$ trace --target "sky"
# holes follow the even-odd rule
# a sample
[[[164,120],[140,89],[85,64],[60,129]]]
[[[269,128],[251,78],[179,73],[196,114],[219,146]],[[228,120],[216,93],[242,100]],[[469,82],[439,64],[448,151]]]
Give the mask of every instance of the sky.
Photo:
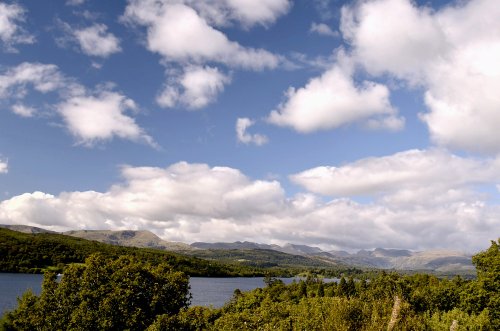
[[[117,1],[79,0],[23,1],[0,1],[0,223],[30,225],[57,231],[80,229],[149,230],[166,240],[190,243],[249,241],[272,244],[304,244],[329,249],[370,249],[378,247],[418,250],[449,249],[475,253],[500,236],[500,7],[497,0],[418,1],[402,0],[139,0]]]

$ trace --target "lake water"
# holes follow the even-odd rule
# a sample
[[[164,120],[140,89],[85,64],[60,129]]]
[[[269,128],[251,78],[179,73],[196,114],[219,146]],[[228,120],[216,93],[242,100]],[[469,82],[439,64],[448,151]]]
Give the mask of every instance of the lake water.
[[[221,278],[191,277],[190,281],[192,297],[192,305],[197,306],[207,306],[220,307],[232,297],[234,290],[238,288],[242,291],[248,291],[256,288],[265,286],[262,277]],[[15,308],[17,304],[16,298],[22,295],[28,289],[32,289],[34,293],[39,294],[41,290],[41,284],[43,279],[43,275],[37,274],[24,274],[0,273],[0,317],[7,310]],[[291,278],[281,278],[286,283],[290,283],[295,279]]]

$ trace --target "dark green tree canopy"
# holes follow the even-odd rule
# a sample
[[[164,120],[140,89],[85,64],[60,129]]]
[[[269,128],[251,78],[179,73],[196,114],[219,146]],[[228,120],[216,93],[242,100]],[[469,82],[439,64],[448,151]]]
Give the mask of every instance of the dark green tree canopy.
[[[61,280],[57,281],[54,273],[46,273],[40,296],[35,296],[29,292],[20,299],[18,308],[7,315],[6,329],[19,330],[145,330],[160,314],[174,315],[190,304],[189,278],[185,274],[172,270],[166,263],[154,266],[140,262],[135,257],[123,256],[114,260],[106,258],[99,254],[89,256],[84,264],[75,264],[66,268]]]

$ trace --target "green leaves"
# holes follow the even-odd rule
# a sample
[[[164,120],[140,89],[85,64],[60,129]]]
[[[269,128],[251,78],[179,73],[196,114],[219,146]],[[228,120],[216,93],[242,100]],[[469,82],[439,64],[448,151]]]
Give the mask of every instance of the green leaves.
[[[162,264],[154,266],[141,262],[132,256],[123,256],[114,260],[105,258],[102,254],[90,255],[84,265],[74,265],[67,268],[60,282],[56,281],[55,274],[47,272],[42,287],[42,291],[39,297],[27,294],[21,299],[16,310],[8,314],[10,323],[15,329],[34,330],[145,330],[160,314],[174,315],[189,305],[189,280],[185,274],[172,270],[168,265]]]

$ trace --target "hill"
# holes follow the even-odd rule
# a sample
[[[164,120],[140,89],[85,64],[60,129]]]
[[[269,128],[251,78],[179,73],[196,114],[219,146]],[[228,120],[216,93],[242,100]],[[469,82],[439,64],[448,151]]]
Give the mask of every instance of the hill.
[[[76,230],[72,231],[63,232],[62,234],[89,240],[93,240],[109,244],[123,246],[149,248],[153,248],[174,251],[192,250],[191,246],[183,243],[166,241],[149,231],[137,231],[127,230],[121,231],[99,230]]]
[[[415,252],[409,250],[377,248],[373,250],[361,250],[356,253],[351,253],[344,251],[324,251],[317,247],[304,245],[288,244],[282,246],[261,244],[249,242],[220,243],[209,243],[197,242],[190,245],[193,247],[206,250],[216,251],[221,249],[242,250],[253,248],[266,249],[266,250],[301,256],[337,266],[348,266],[357,268],[382,269],[393,269],[403,271],[421,271],[434,272],[447,275],[458,274],[469,276],[475,276],[475,269],[472,263],[471,256],[456,251],[446,250],[435,250]],[[198,256],[203,256],[204,253],[198,252],[192,254]]]
[[[371,250],[361,250],[355,253],[351,253],[344,251],[324,251],[318,247],[288,243],[282,246],[271,244],[265,244],[246,241],[208,243],[204,242],[195,242],[190,245],[182,243],[166,241],[151,232],[130,230],[122,231],[98,230],[76,230],[66,232],[60,235],[86,239],[116,246],[136,247],[160,250],[187,256],[244,267],[285,270],[314,269],[344,270],[353,269],[391,269],[410,272],[417,271],[433,272],[448,275],[460,274],[466,276],[475,276],[475,270],[471,260],[471,256],[459,252],[446,250],[439,250],[415,252],[410,250],[378,248]],[[57,234],[44,229],[20,225],[0,225],[0,227],[8,228],[30,234]]]
[[[91,253],[100,253],[107,257],[115,258],[124,255],[134,256],[143,261],[156,265],[165,261],[175,269],[185,272],[192,276],[258,276],[264,274],[263,270],[239,265],[229,265],[216,262],[203,260],[195,257],[184,256],[176,253],[155,249],[128,247],[107,244],[55,233],[23,233],[0,227],[0,272],[11,272],[38,273],[50,269],[61,272],[66,265],[74,263],[82,263]]]
[[[24,225],[10,225],[0,224],[0,228],[3,228],[19,232],[32,234],[41,233],[58,233],[56,232],[37,227],[28,226]]]

